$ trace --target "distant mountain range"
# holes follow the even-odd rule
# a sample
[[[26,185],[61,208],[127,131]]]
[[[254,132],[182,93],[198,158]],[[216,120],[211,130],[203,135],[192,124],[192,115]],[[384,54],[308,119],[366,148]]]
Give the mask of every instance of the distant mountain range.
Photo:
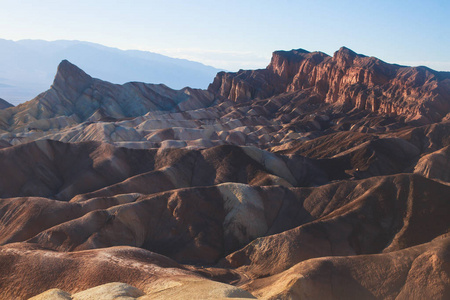
[[[13,41],[0,39],[0,97],[15,105],[30,100],[50,87],[57,67],[62,60],[67,59],[74,63],[93,76],[114,83],[121,84],[132,81],[137,81],[153,83],[162,83],[174,89],[180,89],[187,86],[195,88],[206,88],[220,70],[200,63],[181,59],[177,59],[150,52],[134,50],[122,50],[88,42],[62,40],[58,41],[28,40]]]

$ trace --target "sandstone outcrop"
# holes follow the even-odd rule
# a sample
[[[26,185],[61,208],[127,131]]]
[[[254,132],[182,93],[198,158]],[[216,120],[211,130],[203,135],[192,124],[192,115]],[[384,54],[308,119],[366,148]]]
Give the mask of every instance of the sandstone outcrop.
[[[263,99],[286,92],[305,91],[308,98],[317,98],[326,103],[337,103],[345,105],[350,108],[365,109],[375,112],[405,116],[408,121],[416,121],[424,123],[436,122],[442,120],[446,115],[450,108],[449,96],[450,92],[450,74],[446,72],[439,72],[423,67],[405,67],[386,63],[376,58],[360,55],[347,48],[343,47],[331,57],[321,52],[308,52],[301,49],[289,51],[274,51],[271,62],[265,70],[241,71],[234,73],[220,72],[208,89],[212,92],[236,102],[244,102],[256,99]]]

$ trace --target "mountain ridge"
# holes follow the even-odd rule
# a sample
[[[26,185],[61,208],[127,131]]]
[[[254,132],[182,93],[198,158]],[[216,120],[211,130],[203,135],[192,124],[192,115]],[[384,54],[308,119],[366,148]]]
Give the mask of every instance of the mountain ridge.
[[[275,51],[269,64],[266,69],[231,73],[219,72],[208,90],[237,102],[243,102],[251,100],[271,97],[282,93],[310,89],[309,97],[317,97],[325,103],[337,103],[347,105],[351,108],[367,109],[374,112],[393,113],[406,116],[407,120],[428,123],[442,120],[450,110],[450,75],[446,72],[440,72],[424,67],[407,67],[385,63],[377,58],[358,54],[344,46],[331,57],[321,52],[309,52],[303,49],[287,51]]]
[[[130,82],[123,85],[113,84],[99,79],[93,78],[82,70],[67,60],[63,60],[59,65],[52,85],[50,89],[27,102],[0,113],[0,119],[4,120],[0,124],[0,129],[6,130],[19,131],[27,128],[50,129],[54,126],[61,128],[88,120],[99,120],[106,117],[119,119],[129,117],[135,117],[143,115],[149,111],[162,110],[180,110],[178,105],[182,104],[190,108],[204,106],[215,100],[209,92],[187,88],[179,90],[174,90],[162,84],[147,84],[136,82]],[[183,102],[193,103],[190,105]],[[134,101],[129,101],[130,97]]]
[[[139,81],[157,83],[164,83],[172,88],[179,89],[188,86],[196,88],[206,88],[210,81],[219,70],[199,63],[181,59],[172,58],[159,54],[136,50],[122,50],[88,42],[63,40],[50,42],[39,40],[23,40],[15,42],[0,39],[0,64],[2,68],[0,72],[0,96],[14,104],[22,103],[31,99],[50,87],[54,74],[54,70],[60,61],[67,59],[78,65],[95,77],[119,84],[134,81]]]

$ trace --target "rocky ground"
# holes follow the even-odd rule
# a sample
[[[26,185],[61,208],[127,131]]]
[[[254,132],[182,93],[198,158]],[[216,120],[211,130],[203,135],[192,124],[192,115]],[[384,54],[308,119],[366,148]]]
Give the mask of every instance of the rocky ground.
[[[450,293],[450,74],[421,67],[414,68],[395,65],[342,48],[331,57],[319,52],[310,53],[304,50],[276,51],[267,69],[218,74],[207,90],[189,89],[173,90],[163,85],[136,83],[116,85],[91,77],[68,61],[61,62],[52,88],[24,104],[0,110],[0,297],[6,299],[207,299],[236,298],[287,299],[449,299]]]

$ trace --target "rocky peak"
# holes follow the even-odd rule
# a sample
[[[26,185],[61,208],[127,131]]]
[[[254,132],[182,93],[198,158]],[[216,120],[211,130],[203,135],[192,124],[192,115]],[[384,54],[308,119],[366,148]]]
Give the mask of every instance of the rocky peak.
[[[149,112],[164,111],[176,112],[199,109],[210,106],[215,100],[215,95],[205,90],[186,88],[179,90],[174,90],[163,84],[148,84],[140,82],[130,82],[122,85],[110,83],[90,76],[75,65],[64,59],[59,65],[53,84],[50,89],[42,93],[35,98],[21,105],[7,110],[0,110],[0,131],[19,131],[26,127],[35,130],[44,130],[64,128],[78,123],[87,121],[91,122],[102,120],[121,119],[142,116]]]
[[[87,74],[81,69],[67,60],[63,60],[58,66],[57,70],[52,87],[57,90],[66,94],[67,98],[71,99],[75,99],[80,94],[92,83],[92,77]]]
[[[345,47],[341,47],[338,51],[336,51],[333,57],[333,60],[337,62],[340,66],[345,67],[351,66],[352,65],[355,58],[359,55],[350,49]]]
[[[273,52],[272,58],[270,63],[267,67],[268,70],[286,79],[295,75],[299,65],[302,61],[308,57],[309,52],[303,49],[296,49],[298,50],[284,51],[277,51]]]
[[[306,50],[302,49],[292,49],[294,50],[287,51],[281,50],[272,52],[272,62],[280,59],[291,63],[301,61],[307,57],[307,56],[310,52]]]

